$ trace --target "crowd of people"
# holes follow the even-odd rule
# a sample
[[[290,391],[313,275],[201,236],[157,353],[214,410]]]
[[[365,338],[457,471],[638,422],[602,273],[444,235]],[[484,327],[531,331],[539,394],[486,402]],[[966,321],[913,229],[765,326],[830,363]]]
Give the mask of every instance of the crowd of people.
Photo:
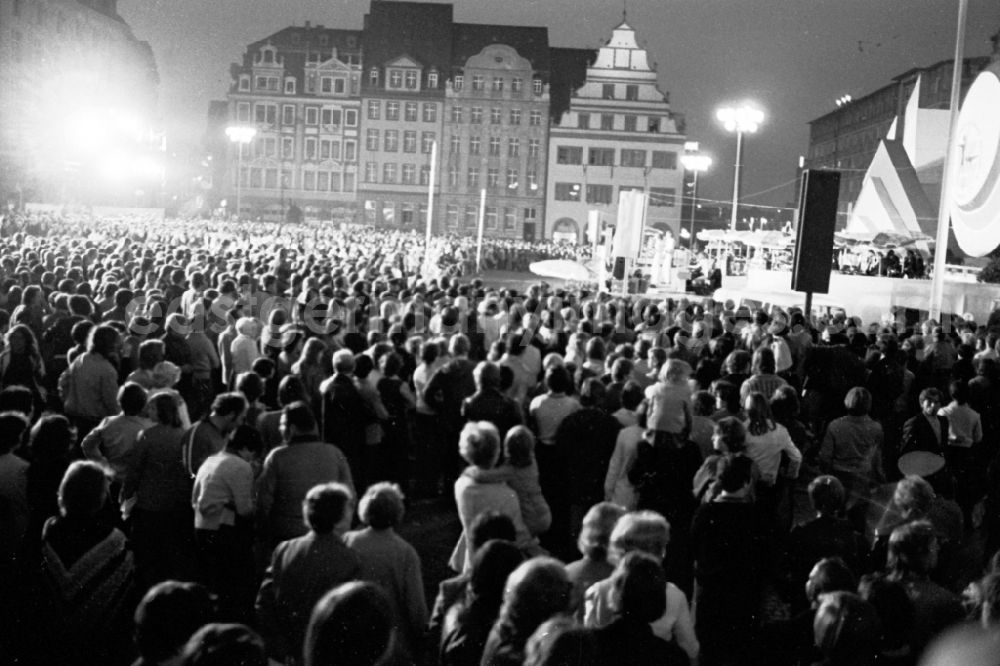
[[[863,322],[841,311],[818,319],[801,311],[750,311],[730,302],[621,296],[535,283],[520,291],[459,276],[469,240],[436,237],[425,265],[422,238],[412,234],[280,225],[50,218],[0,223],[0,578],[0,654],[18,664],[484,664],[915,665],[937,637],[955,625],[978,625],[990,641],[1000,629],[1000,475],[996,446],[1000,425],[1000,320]],[[462,526],[449,561],[455,577],[425,581],[426,556],[399,534],[414,499],[434,500]],[[493,246],[558,256],[561,245]],[[985,542],[981,558],[969,566],[969,540]]]

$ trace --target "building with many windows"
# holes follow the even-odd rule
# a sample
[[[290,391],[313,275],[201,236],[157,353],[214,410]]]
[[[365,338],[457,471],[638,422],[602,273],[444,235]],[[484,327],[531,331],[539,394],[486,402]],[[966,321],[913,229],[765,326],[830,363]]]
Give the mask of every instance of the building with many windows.
[[[149,205],[158,203],[163,181],[162,136],[158,130],[156,106],[159,81],[155,61],[148,43],[138,40],[117,12],[117,0],[0,0],[0,203],[49,202],[116,205]]]
[[[867,171],[882,141],[890,136],[890,129],[897,118],[901,119],[893,134],[903,136],[906,107],[919,83],[919,91],[915,103],[920,110],[945,110],[949,109],[953,60],[945,60],[926,67],[912,69],[893,78],[892,83],[839,106],[834,110],[810,122],[809,146],[803,165],[806,169],[833,169],[841,171],[840,192],[838,207],[838,228],[843,228],[848,219],[849,212],[860,195]],[[990,57],[965,58],[962,70],[962,96],[978,73],[990,63]],[[929,179],[937,182],[930,189],[939,190],[940,177],[939,173]]]
[[[361,97],[361,43],[359,31],[330,29],[306,23],[304,27],[289,27],[248,46],[241,65],[233,67],[233,80],[228,97],[230,125],[253,127],[257,131],[248,145],[229,144],[228,175],[225,191],[230,210],[235,211],[237,199],[236,166],[240,164],[241,214],[282,220],[290,206],[296,205],[309,217],[353,218],[357,212],[357,191]]]
[[[549,133],[546,208],[544,237],[582,240],[590,210],[599,210],[605,223],[612,225],[616,222],[618,196],[622,190],[640,190],[650,195],[646,223],[679,234],[683,171],[679,159],[685,139],[683,118],[671,110],[667,95],[658,88],[656,70],[649,65],[646,50],[638,46],[634,29],[624,21],[614,29],[611,39],[598,52],[595,61],[587,68],[585,81],[571,96],[568,109],[555,119]]]
[[[453,31],[453,56],[447,85],[440,167],[440,206],[445,215],[437,230],[455,233],[475,233],[478,225],[481,192],[485,189],[484,232],[492,237],[535,239],[541,235],[540,223],[544,218],[544,191],[549,105],[549,57],[547,30],[542,28],[464,24],[455,24]]]
[[[364,223],[414,229],[426,226],[428,188],[430,177],[432,145],[441,138],[446,75],[449,67],[451,48],[452,6],[446,4],[373,1],[365,21],[364,77],[361,88],[363,113],[360,152],[361,180],[357,193]]]

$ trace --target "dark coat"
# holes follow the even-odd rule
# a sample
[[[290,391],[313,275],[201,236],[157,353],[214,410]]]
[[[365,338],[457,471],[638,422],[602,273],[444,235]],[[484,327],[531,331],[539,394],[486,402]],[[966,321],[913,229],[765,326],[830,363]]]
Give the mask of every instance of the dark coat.
[[[947,417],[937,416],[939,424],[939,435],[935,435],[933,428],[927,418],[921,413],[909,419],[904,423],[900,455],[913,451],[929,451],[943,456],[946,448],[949,429]]]
[[[359,578],[361,570],[360,562],[356,554],[345,545],[340,537],[334,533],[321,535],[311,532],[305,536],[279,543],[275,549],[257,597],[256,606],[261,626],[278,656],[298,655],[313,607],[326,592],[341,584]]]
[[[466,421],[489,421],[497,427],[502,441],[509,430],[514,426],[523,424],[523,420],[521,410],[515,401],[509,398],[496,389],[486,388],[465,399],[462,405],[462,415]]]
[[[358,460],[365,444],[365,429],[371,419],[370,410],[358,390],[353,377],[342,374],[336,374],[321,386],[322,408],[322,432],[324,441],[335,444],[340,448],[352,463]]]

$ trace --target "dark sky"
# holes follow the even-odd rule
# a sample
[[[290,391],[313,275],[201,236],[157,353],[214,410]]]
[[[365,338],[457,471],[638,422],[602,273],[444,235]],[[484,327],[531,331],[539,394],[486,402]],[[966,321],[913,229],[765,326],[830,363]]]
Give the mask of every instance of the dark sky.
[[[714,157],[714,166],[699,181],[700,194],[705,198],[729,200],[736,140],[716,123],[714,109],[722,103],[750,98],[766,110],[767,118],[760,132],[745,143],[743,201],[780,206],[793,199],[798,156],[807,152],[809,121],[835,108],[835,99],[846,93],[859,97],[889,83],[892,77],[914,67],[929,65],[953,56],[958,2],[942,0],[627,0],[628,20],[658,68],[661,89],[669,92],[673,109],[686,115],[688,136]],[[224,98],[229,82],[229,63],[238,61],[246,45],[292,24],[301,25],[307,20],[330,27],[359,29],[370,0],[120,0],[119,11],[139,38],[151,42],[161,76],[161,106],[169,138],[178,148],[201,141],[209,100]],[[552,46],[597,48],[622,18],[622,2],[613,0],[454,0],[456,21],[547,26]],[[1000,30],[1000,0],[969,0],[965,56],[988,54],[990,36]]]

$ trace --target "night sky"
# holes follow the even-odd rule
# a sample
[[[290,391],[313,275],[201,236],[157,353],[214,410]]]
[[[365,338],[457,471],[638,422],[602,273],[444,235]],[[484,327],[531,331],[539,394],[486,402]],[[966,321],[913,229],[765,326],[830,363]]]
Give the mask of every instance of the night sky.
[[[729,201],[736,141],[716,123],[714,109],[722,103],[750,99],[764,108],[768,116],[760,132],[745,142],[743,202],[780,205],[793,200],[798,158],[808,149],[808,121],[835,108],[835,99],[847,93],[857,98],[889,83],[892,77],[912,68],[950,59],[953,55],[958,2],[942,0],[627,0],[628,21],[658,67],[661,90],[669,91],[673,109],[686,115],[688,140],[699,140],[703,151],[713,156],[713,169],[698,180],[702,198]],[[209,100],[226,98],[230,63],[239,61],[246,45],[290,25],[302,25],[307,20],[333,28],[360,29],[370,0],[210,0],[119,0],[119,11],[138,37],[151,43],[159,67],[161,107],[169,139],[178,150],[201,142]],[[623,3],[607,0],[455,0],[455,21],[546,26],[551,46],[598,48],[622,19]],[[990,47],[988,38],[1000,28],[1000,1],[969,0],[965,56],[986,55]]]

